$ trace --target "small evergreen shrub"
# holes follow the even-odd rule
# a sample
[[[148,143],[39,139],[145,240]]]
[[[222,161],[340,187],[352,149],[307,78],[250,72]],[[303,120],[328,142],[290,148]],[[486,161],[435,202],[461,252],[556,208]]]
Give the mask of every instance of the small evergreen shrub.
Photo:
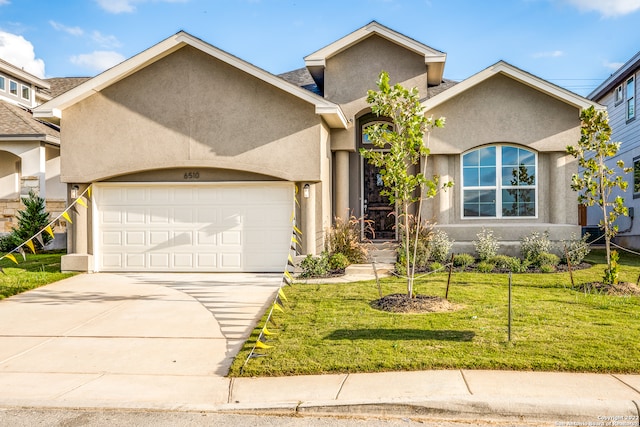
[[[339,217],[335,218],[335,224],[327,231],[327,249],[330,254],[341,253],[347,257],[349,263],[354,264],[362,263],[366,262],[368,253],[366,247],[360,240],[360,220],[352,215],[348,220],[344,220]]]
[[[587,239],[591,236],[587,233],[580,239],[576,238],[575,234],[572,234],[571,239],[567,241],[563,241],[563,245],[566,250],[566,256],[563,252],[563,263],[567,264],[567,257],[572,266],[579,265],[590,252],[590,246],[587,242]]]
[[[541,253],[540,253],[536,259],[536,264],[542,267],[543,266],[549,266],[556,267],[560,262],[560,257],[552,253],[545,252]]]
[[[488,261],[495,264],[496,268],[502,270],[506,270],[515,273],[519,273],[527,271],[528,263],[524,263],[518,258],[505,255],[496,255]]]
[[[475,258],[471,255],[466,253],[462,253],[460,254],[456,254],[454,257],[454,266],[458,267],[465,268],[471,265],[475,262]]]
[[[350,265],[348,258],[344,254],[340,253],[333,253],[329,258],[328,262],[330,270],[343,270]]]
[[[17,212],[18,225],[12,231],[9,235],[0,238],[0,250],[4,252],[9,252],[27,240],[31,238],[49,224],[50,221],[49,214],[46,210],[46,201],[31,190],[28,197],[22,199],[25,209]],[[40,234],[45,245],[53,239],[47,232]],[[32,241],[37,249],[43,249],[43,247],[36,238]]]
[[[439,270],[443,268],[443,264],[442,264],[439,262],[432,262],[429,266],[430,271],[435,271]]]
[[[492,230],[488,230],[483,227],[482,231],[477,234],[477,240],[473,241],[474,246],[477,253],[479,261],[485,261],[493,257],[497,254],[499,248],[499,244]]]
[[[319,277],[323,277],[328,275],[329,271],[329,267],[328,256],[327,252],[323,252],[320,256],[314,256],[309,254],[301,261],[300,266],[302,270],[300,277],[304,278]]]
[[[538,257],[541,253],[547,253],[551,251],[551,242],[549,239],[549,232],[547,231],[541,234],[533,231],[529,236],[524,236],[521,240],[521,252],[522,258],[535,264]]]
[[[494,270],[495,266],[496,265],[492,263],[487,261],[482,261],[477,264],[477,266],[478,272],[483,273],[490,273]]]
[[[449,239],[448,235],[442,230],[436,230],[432,235],[429,243],[429,247],[431,254],[431,258],[435,261],[441,263],[446,263],[449,257],[449,254],[453,245],[453,241]]]

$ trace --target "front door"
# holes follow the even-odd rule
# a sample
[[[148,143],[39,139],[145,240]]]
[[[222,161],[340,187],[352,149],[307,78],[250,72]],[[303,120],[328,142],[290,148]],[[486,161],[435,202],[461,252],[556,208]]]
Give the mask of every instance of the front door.
[[[379,168],[364,160],[363,175],[363,199],[364,219],[369,222],[364,226],[364,237],[370,240],[396,240],[396,217],[394,208],[390,203],[388,197],[380,194],[383,187],[382,181],[379,174]]]

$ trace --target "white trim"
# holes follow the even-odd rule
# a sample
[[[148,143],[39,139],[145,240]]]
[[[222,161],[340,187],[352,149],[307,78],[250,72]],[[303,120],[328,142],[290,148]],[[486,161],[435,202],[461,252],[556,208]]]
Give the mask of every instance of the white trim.
[[[477,85],[498,74],[504,75],[568,104],[580,109],[585,109],[593,105],[598,110],[604,110],[605,107],[576,94],[523,71],[503,61],[501,61],[455,85],[449,89],[429,99],[425,100],[422,104],[425,109],[430,110]]]
[[[26,101],[31,101],[31,91],[32,93],[31,87],[27,85],[21,84],[21,88],[20,95],[21,99],[28,100]],[[27,91],[28,97],[24,97],[24,92],[25,88]]]
[[[0,80],[2,80],[3,84],[4,85],[0,86],[0,91],[6,92],[7,91],[6,86],[7,86],[6,84],[7,78],[5,76],[1,75],[0,76]]]
[[[167,56],[185,46],[191,46],[246,73],[316,106],[316,112],[324,118],[331,127],[347,128],[347,120],[339,105],[325,99],[311,92],[301,88],[230,54],[219,49],[185,32],[179,32],[146,50],[132,57],[91,79],[34,109],[34,118],[56,118],[61,119],[63,110],[110,86]]]
[[[461,220],[465,221],[482,220],[494,221],[495,220],[509,220],[538,219],[539,215],[539,159],[538,152],[529,148],[517,144],[501,143],[485,145],[468,150],[459,155],[460,163],[460,181],[461,185],[460,206]],[[535,185],[518,187],[524,189],[534,189],[535,199],[535,212],[534,216],[504,216],[502,213],[502,190],[505,189],[502,182],[502,147],[512,147],[524,150],[533,153],[535,158]],[[465,216],[464,211],[464,193],[466,188],[464,184],[464,155],[474,152],[474,151],[491,147],[496,147],[496,163],[495,167],[496,179],[496,186],[481,186],[468,188],[470,190],[485,190],[490,189],[496,191],[495,205],[496,209],[496,216]]]

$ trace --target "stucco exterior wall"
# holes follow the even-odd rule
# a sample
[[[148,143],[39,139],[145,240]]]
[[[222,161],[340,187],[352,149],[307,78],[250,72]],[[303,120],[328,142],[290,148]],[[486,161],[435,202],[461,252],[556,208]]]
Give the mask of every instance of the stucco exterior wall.
[[[377,35],[372,36],[328,59],[326,63],[325,76],[325,98],[334,102],[339,103],[346,117],[356,123],[356,118],[364,112],[370,111],[366,99],[368,89],[377,90],[376,82],[381,71],[388,71],[392,84],[399,83],[408,88],[416,87],[421,91],[426,91],[427,85],[427,70],[424,57],[395,44]],[[357,126],[352,125],[346,130],[333,130],[332,135],[332,150],[355,150]]]
[[[567,145],[574,145],[580,136],[580,125],[578,109],[503,75],[496,75],[430,110],[427,114],[437,117],[446,116],[446,128],[435,130],[431,137],[431,153],[436,154],[446,154],[461,153],[481,145],[499,142],[511,142],[521,144],[537,151],[565,151]]]
[[[321,179],[321,169],[318,154],[322,121],[315,113],[315,107],[196,49],[187,46],[63,111],[62,138],[64,142],[61,170],[63,182],[85,183],[143,171],[167,168],[216,168],[228,170],[240,170],[292,181],[317,181]]]

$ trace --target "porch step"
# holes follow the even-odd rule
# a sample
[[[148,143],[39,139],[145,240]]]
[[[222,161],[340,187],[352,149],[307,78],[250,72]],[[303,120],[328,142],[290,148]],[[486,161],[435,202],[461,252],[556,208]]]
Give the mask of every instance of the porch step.
[[[368,245],[368,262],[375,262],[379,264],[395,264],[397,260],[397,243],[393,242],[385,242],[381,243],[375,242]]]

